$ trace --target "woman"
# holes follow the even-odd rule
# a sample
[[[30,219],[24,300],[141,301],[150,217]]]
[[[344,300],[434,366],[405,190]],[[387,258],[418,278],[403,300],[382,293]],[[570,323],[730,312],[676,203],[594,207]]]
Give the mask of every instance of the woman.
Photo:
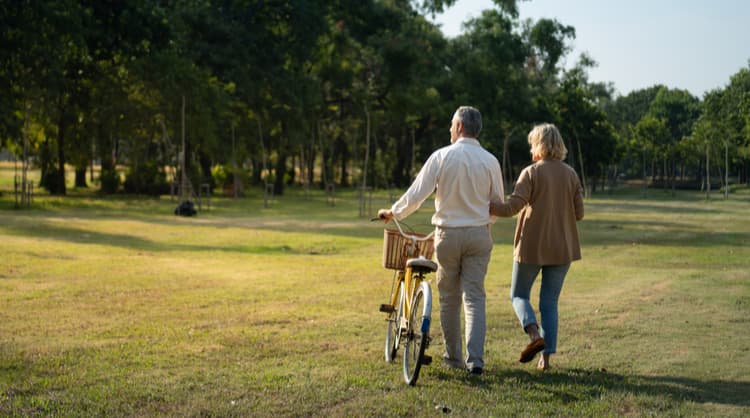
[[[581,258],[576,222],[582,219],[584,215],[581,185],[576,172],[563,161],[568,151],[558,130],[553,124],[542,124],[534,127],[528,136],[533,163],[521,172],[511,197],[505,202],[500,199],[492,200],[490,207],[491,215],[509,217],[519,213],[514,238],[514,261],[512,274],[511,297],[514,310],[523,328],[530,338],[530,344],[522,351],[519,361],[523,363],[530,362],[538,352],[543,351],[537,366],[544,371],[550,367],[550,355],[556,352],[558,321],[558,300],[570,263]],[[541,328],[537,322],[530,301],[531,288],[540,270],[542,274],[539,307],[541,318]]]

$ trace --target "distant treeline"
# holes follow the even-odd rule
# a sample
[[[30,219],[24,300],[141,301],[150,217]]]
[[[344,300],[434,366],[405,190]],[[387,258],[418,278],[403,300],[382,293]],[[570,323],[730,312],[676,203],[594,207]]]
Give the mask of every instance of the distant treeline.
[[[102,168],[96,180],[103,192],[164,193],[181,164],[183,139],[185,171],[192,182],[224,187],[238,181],[247,185],[272,183],[278,194],[288,185],[406,187],[430,152],[448,143],[450,117],[458,105],[477,106],[484,116],[482,143],[500,159],[508,183],[530,162],[526,134],[536,122],[555,122],[563,133],[569,151],[567,159],[593,193],[622,176],[670,184],[704,184],[727,178],[746,183],[750,164],[750,65],[733,76],[726,85],[698,99],[686,91],[654,86],[616,97],[612,83],[592,83],[586,76],[596,57],[580,56],[571,69],[560,64],[570,51],[576,29],[554,19],[520,20],[516,0],[495,0],[496,6],[466,23],[464,35],[449,40],[425,17],[453,4],[456,0],[295,0],[281,1],[37,0],[0,3],[0,145],[20,157],[25,155],[41,169],[41,186],[55,194],[66,194],[65,165],[75,167],[76,187],[87,187],[87,169],[96,163]],[[117,167],[127,167],[123,182]]]

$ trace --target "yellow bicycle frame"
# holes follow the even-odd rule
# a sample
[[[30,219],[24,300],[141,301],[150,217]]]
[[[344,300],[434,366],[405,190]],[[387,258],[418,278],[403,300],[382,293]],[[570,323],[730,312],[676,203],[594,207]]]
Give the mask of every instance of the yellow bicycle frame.
[[[404,269],[398,271],[395,283],[402,283],[404,291],[403,312],[403,318],[411,318],[412,300],[414,291],[418,288],[421,283],[422,279],[419,275],[414,275],[411,267],[405,267]],[[398,292],[394,292],[392,296],[391,306],[398,310]]]

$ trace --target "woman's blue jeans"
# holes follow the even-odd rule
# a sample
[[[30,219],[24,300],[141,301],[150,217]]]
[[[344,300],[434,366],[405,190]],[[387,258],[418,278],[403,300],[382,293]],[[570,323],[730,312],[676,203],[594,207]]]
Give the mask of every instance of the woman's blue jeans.
[[[540,328],[540,333],[545,341],[544,353],[550,354],[556,352],[556,348],[558,324],[558,301],[565,278],[571,264],[559,265],[549,265],[545,266],[514,262],[513,267],[510,295],[515,312],[524,330],[528,325],[537,324]],[[531,289],[540,270],[542,274],[539,302],[539,307],[541,319],[541,327],[537,321],[530,300]]]

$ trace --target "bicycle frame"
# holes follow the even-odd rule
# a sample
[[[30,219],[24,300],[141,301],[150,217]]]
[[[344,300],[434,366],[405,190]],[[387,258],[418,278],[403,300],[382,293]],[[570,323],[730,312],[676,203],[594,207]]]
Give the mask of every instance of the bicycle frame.
[[[396,283],[402,282],[405,296],[403,304],[404,312],[404,317],[409,318],[411,314],[412,304],[411,296],[416,288],[417,288],[423,279],[421,274],[419,275],[415,275],[410,267],[406,267],[405,269],[396,271],[393,289],[397,288]],[[397,306],[399,296],[397,292],[393,292],[391,302],[391,306]]]

